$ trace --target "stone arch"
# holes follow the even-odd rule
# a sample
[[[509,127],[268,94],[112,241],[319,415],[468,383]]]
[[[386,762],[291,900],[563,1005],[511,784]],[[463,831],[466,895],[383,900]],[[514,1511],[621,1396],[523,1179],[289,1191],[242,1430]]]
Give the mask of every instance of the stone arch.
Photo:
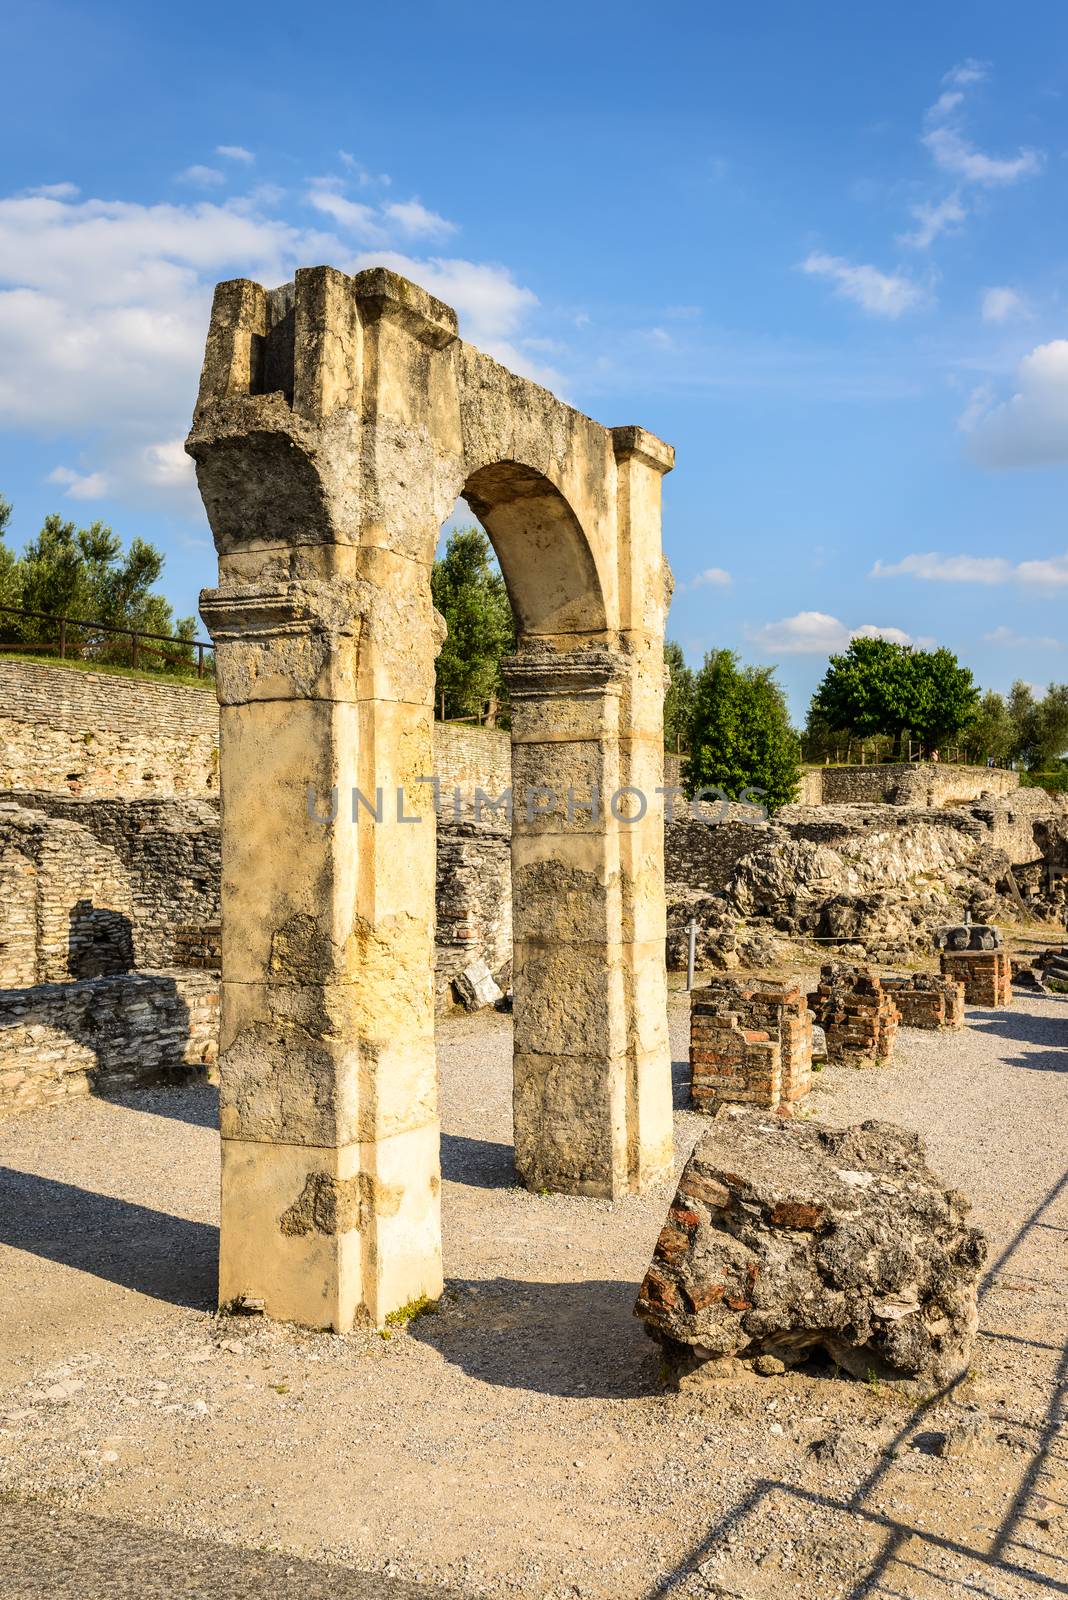
[[[521,463],[504,460],[473,470],[461,493],[489,535],[501,567],[521,638],[551,638],[574,633],[603,633],[607,624],[604,597],[588,540],[569,502],[541,472]]]
[[[660,486],[673,452],[639,427],[606,429],[459,340],[453,311],[384,268],[349,276],[317,267],[275,292],[241,279],[217,287],[190,449],[219,554],[219,584],[200,598],[215,643],[221,718],[222,878],[221,1122],[223,1163],[220,1299],[261,1298],[272,1315],[341,1330],[441,1287],[438,1138],[433,1025],[432,663],[441,639],[428,581],[437,528],[461,491],[493,538],[519,622],[518,652],[508,668],[513,707],[513,829],[516,1167],[527,1184],[581,1194],[620,1196],[665,1178],[672,1164],[670,1067],[665,1008],[662,783],[663,626],[669,580],[660,546]]]

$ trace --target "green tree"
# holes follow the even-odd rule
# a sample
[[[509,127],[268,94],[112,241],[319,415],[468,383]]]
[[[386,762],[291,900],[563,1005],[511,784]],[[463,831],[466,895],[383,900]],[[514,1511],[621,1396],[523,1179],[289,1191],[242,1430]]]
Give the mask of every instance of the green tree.
[[[1012,752],[1015,730],[1014,722],[1004,698],[994,691],[987,691],[981,699],[976,719],[968,731],[968,745],[982,758],[994,757],[998,762],[1008,758]]]
[[[448,538],[445,555],[434,562],[431,579],[433,603],[445,620],[448,632],[436,662],[436,709],[444,717],[482,716],[484,706],[489,705],[488,723],[499,721],[507,698],[500,664],[515,648],[515,624],[503,577],[494,563],[488,536],[477,527],[455,530]]]
[[[980,702],[980,692],[969,669],[960,665],[954,653],[943,647],[932,651],[917,651],[912,654],[913,708],[909,726],[927,754],[971,727],[978,713]]]
[[[799,782],[797,738],[792,729],[784,694],[771,667],[740,667],[735,653],[724,648],[710,652],[695,679],[693,709],[690,725],[690,753],[684,765],[683,783],[691,795],[703,787],[719,788],[731,799],[742,799],[746,791],[761,791],[764,804],[773,812],[796,798]]]
[[[686,664],[681,647],[673,641],[665,641],[664,657],[669,676],[664,700],[663,715],[665,748],[670,751],[678,751],[689,745],[690,727],[694,704],[694,673]]]
[[[59,617],[188,640],[196,635],[196,618],[188,617],[175,622],[169,602],[153,588],[161,576],[165,558],[154,546],[136,537],[125,552],[119,537],[99,521],[83,529],[52,514],[17,559],[5,545],[0,564],[1,603],[48,615],[44,617],[0,616],[0,639],[28,645],[56,643]],[[69,645],[102,662],[124,662],[130,659],[130,642],[97,629],[69,627]],[[193,648],[174,643],[163,648],[170,663],[146,647],[141,664],[192,663]],[[10,506],[0,501],[0,534],[10,517]]]
[[[1044,696],[1038,698],[1028,684],[1018,680],[1013,685],[1009,695],[1008,708],[1013,726],[1012,744],[1009,753],[1014,760],[1020,762],[1030,771],[1042,771],[1054,766],[1068,747],[1068,685],[1050,684]]]
[[[915,713],[913,654],[907,647],[881,638],[860,637],[852,639],[845,653],[831,656],[826,674],[815,693],[810,710],[810,722],[861,737],[881,734],[893,737],[895,758],[900,757],[903,737]]]
[[[893,739],[893,759],[901,759],[906,731],[918,738],[926,754],[971,725],[978,711],[979,693],[970,673],[945,647],[928,652],[880,638],[854,637],[845,653],[831,656],[826,674],[813,698],[809,724],[843,730],[862,738],[879,734]]]

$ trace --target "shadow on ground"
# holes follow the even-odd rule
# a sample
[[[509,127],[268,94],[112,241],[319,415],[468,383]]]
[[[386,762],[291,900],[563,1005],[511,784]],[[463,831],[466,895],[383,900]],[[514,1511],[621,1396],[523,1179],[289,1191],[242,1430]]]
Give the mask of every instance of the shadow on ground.
[[[0,1504],[0,1591],[7,1600],[175,1600],[257,1600],[268,1594],[275,1600],[418,1600],[431,1595],[437,1600],[460,1600],[459,1592],[280,1554],[268,1553],[201,1538],[184,1537],[138,1527],[102,1517],[64,1511],[34,1502]]]
[[[192,1221],[52,1179],[4,1167],[0,1169],[0,1243],[91,1274],[159,1300],[196,1309],[214,1309],[217,1297],[218,1229],[214,1226]]]
[[[468,1186],[489,1189],[515,1188],[519,1182],[515,1171],[513,1146],[508,1144],[442,1132],[440,1143],[441,1175],[444,1180]]]
[[[409,1333],[469,1375],[496,1386],[567,1398],[638,1398],[659,1391],[660,1352],[632,1315],[638,1284],[603,1280],[554,1283],[499,1278],[487,1281],[449,1280],[439,1313],[421,1317],[409,1324]]]

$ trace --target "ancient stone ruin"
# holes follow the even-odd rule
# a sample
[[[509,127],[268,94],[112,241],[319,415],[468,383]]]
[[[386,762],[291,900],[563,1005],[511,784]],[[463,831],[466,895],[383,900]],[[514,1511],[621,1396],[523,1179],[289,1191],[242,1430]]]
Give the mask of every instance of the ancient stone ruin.
[[[316,267],[276,291],[242,280],[218,286],[189,448],[219,555],[219,586],[202,594],[201,611],[216,645],[223,811],[221,1097],[223,1176],[220,1301],[252,1295],[273,1315],[339,1330],[441,1289],[438,1128],[433,1030],[434,845],[431,735],[433,660],[442,638],[428,583],[438,531],[462,495],[490,533],[513,602],[519,644],[508,674],[512,704],[515,1158],[527,1184],[588,1195],[619,1195],[659,1180],[672,1164],[672,1134],[665,981],[662,812],[647,801],[662,783],[663,627],[670,582],[660,547],[660,491],[673,451],[638,427],[604,429],[458,339],[454,311],[384,268],[349,276]],[[288,1228],[310,1183],[335,1197]]]
[[[882,976],[882,989],[889,994],[897,1008],[902,1025],[924,1029],[956,1031],[964,1026],[965,991],[963,983],[937,974],[917,973],[904,977]]]
[[[929,1171],[920,1137],[896,1126],[873,1121],[847,1129],[740,1114],[719,1119],[698,1142],[684,1170],[637,1300],[636,1313],[679,1363],[709,1363],[710,1374],[738,1372],[741,1361],[773,1373],[821,1351],[855,1377],[915,1377],[941,1384],[967,1368],[977,1325],[976,1287],[987,1250],[982,1233],[967,1224],[968,1201]]]
[[[965,1004],[993,1009],[1012,1005],[1012,978],[1010,956],[1004,948],[988,949],[943,950],[939,958],[942,977],[963,984]]]
[[[817,1023],[825,1031],[828,1061],[872,1066],[891,1057],[900,1017],[892,994],[873,971],[834,962],[822,965],[819,986],[808,998]]]
[[[812,1017],[799,983],[753,978],[716,979],[691,993],[690,1028],[691,1103],[696,1110],[714,1111],[724,1103],[740,1103],[775,1108],[801,1099],[810,1090],[812,1061]]]

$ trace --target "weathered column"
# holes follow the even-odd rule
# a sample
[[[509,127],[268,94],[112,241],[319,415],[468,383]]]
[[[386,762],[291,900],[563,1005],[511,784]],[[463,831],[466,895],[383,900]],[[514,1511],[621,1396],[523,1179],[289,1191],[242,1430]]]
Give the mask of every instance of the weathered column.
[[[624,862],[627,797],[621,797],[620,718],[629,667],[619,651],[597,647],[568,651],[524,649],[508,666],[513,742],[514,1140],[517,1169],[528,1187],[614,1197],[636,1190],[671,1169],[670,1062],[657,1086],[646,1074],[647,1049],[641,1021],[645,1000],[633,981],[645,963]],[[654,1020],[663,996],[652,985],[652,1040],[660,1037]]]
[[[409,519],[430,523],[429,534],[405,547],[390,514],[390,476],[377,462],[385,429],[377,423],[382,342],[425,351],[455,335],[455,323],[425,315],[431,299],[399,307],[374,274],[366,285],[318,268],[270,296],[253,284],[222,285],[217,293],[200,400],[190,444],[219,552],[220,586],[202,595],[201,611],[216,643],[222,811],[221,1238],[219,1303],[251,1296],[273,1316],[340,1331],[440,1289],[439,1152],[433,1029],[434,829],[430,794],[415,779],[432,771],[430,695],[437,643],[427,572],[437,515],[413,494],[394,497]],[[397,788],[410,818],[398,819]]]
[[[638,426],[611,429],[617,472],[616,502],[621,654],[625,667],[620,700],[620,785],[627,790],[627,822],[619,828],[623,926],[627,936],[625,944],[629,1128],[636,1181],[642,1188],[670,1174],[673,1162],[671,1052],[667,1021],[664,818],[670,802],[664,795],[663,701],[665,689],[664,632],[672,580],[661,547],[662,480],[675,464],[673,448]]]

